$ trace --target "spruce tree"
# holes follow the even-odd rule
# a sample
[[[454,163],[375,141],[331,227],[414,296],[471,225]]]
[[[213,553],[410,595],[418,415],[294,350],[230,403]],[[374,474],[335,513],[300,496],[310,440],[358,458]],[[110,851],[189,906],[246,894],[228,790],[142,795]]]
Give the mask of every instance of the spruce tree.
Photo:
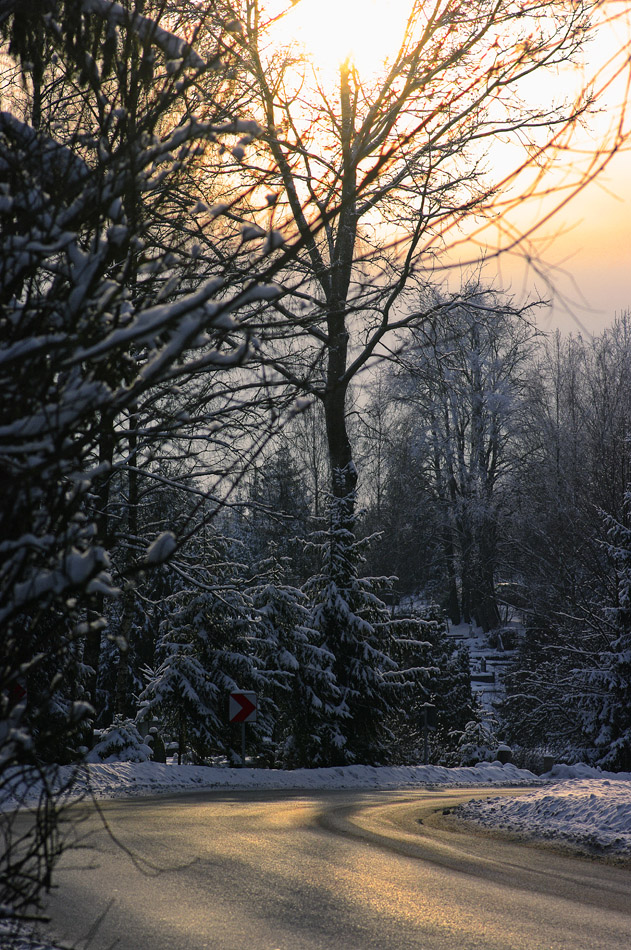
[[[307,767],[326,764],[325,750],[335,739],[340,693],[333,670],[334,658],[310,624],[311,616],[307,599],[303,591],[285,584],[282,579],[287,570],[277,561],[270,560],[259,566],[259,571],[265,575],[249,590],[256,627],[257,647],[263,660],[265,681],[264,694],[258,706],[271,725],[271,733],[264,738],[277,764],[286,767]]]
[[[238,737],[228,724],[228,701],[230,692],[241,689],[256,690],[264,684],[249,600],[244,590],[243,566],[234,559],[228,541],[217,536],[201,545],[192,545],[187,559],[175,563],[177,585],[168,599],[168,608],[162,621],[156,650],[157,666],[146,671],[146,685],[140,694],[138,720],[159,719],[178,744],[180,761],[187,751],[195,763],[205,763],[212,756],[224,756],[236,762],[240,756]]]
[[[631,529],[626,522],[631,509],[631,493],[627,492],[625,499],[625,521],[621,522],[608,517],[608,551],[615,569],[617,585],[617,603],[605,611],[608,646],[586,670],[587,688],[586,695],[595,694],[596,703],[588,699],[584,713],[586,729],[594,744],[597,764],[608,769],[631,771]]]
[[[356,541],[353,530],[355,499],[334,497],[330,500],[330,523],[326,531],[316,533],[311,543],[319,547],[323,556],[323,570],[304,586],[311,603],[311,626],[319,633],[319,645],[334,655],[332,670],[339,693],[339,701],[332,711],[333,716],[321,742],[321,755],[328,765],[353,764],[381,764],[388,760],[394,738],[388,726],[391,711],[406,678],[393,657],[394,636],[393,625],[388,610],[376,592],[376,579],[361,577],[362,552],[369,540]]]

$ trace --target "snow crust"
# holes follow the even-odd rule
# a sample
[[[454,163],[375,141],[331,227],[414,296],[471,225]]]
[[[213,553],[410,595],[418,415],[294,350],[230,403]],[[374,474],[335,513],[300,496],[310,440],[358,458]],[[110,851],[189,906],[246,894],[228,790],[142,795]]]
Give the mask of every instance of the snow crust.
[[[460,787],[479,786],[482,794],[484,788],[503,785],[532,786],[531,790],[514,797],[493,796],[461,806],[457,811],[458,816],[486,827],[507,830],[534,838],[557,839],[587,846],[609,854],[631,856],[631,773],[610,773],[584,765],[556,765],[550,772],[540,776],[512,764],[480,763],[473,767],[408,766],[390,767],[351,766],[332,768],[284,770],[163,764],[148,762],[91,763],[82,767],[74,787],[73,795],[91,794],[98,799],[119,799],[208,789],[241,790],[389,790],[431,787]],[[15,785],[12,800],[5,799],[3,807],[10,807],[35,792]],[[62,768],[58,778],[62,786],[69,774]]]
[[[481,763],[474,767],[448,768],[436,766],[409,766],[387,767],[355,766],[288,770],[245,768],[208,767],[170,764],[117,762],[88,765],[85,780],[80,779],[79,786],[85,781],[91,792],[100,799],[159,794],[181,791],[207,789],[317,790],[354,789],[360,790],[399,789],[430,786],[509,785],[529,785],[539,781],[533,773],[510,764]]]
[[[528,792],[515,798],[494,797],[483,801],[472,801],[456,809],[457,816],[490,828],[521,834],[531,839],[557,840],[582,846],[593,852],[627,857],[631,855],[631,773],[599,773],[599,777],[572,778]],[[583,766],[576,768],[578,774],[597,771]],[[558,772],[569,772],[571,767],[559,767]]]

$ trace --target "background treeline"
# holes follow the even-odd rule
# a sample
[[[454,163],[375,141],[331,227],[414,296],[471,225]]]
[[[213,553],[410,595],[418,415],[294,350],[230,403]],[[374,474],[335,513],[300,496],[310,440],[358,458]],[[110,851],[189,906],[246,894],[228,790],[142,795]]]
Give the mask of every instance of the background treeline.
[[[516,649],[499,718],[500,737],[525,751],[538,749],[615,768],[630,768],[628,565],[629,420],[631,416],[631,320],[624,313],[597,336],[542,334],[524,315],[503,304],[501,294],[480,293],[477,306],[462,306],[405,340],[397,354],[358,386],[350,422],[360,458],[361,531],[375,540],[365,549],[366,569],[371,576],[393,578],[383,596],[398,617],[406,614],[411,604],[435,604],[447,621],[481,627],[494,645],[503,629],[503,643]],[[264,558],[285,552],[290,579],[305,582],[313,569],[308,548],[297,545],[325,508],[326,460],[322,419],[312,410],[300,415],[277,439],[270,457],[253,474],[232,519],[248,548]],[[451,743],[435,744],[434,754],[449,759],[463,723],[454,721]]]
[[[476,704],[470,688],[468,655],[445,636],[447,623],[473,625],[516,649],[504,702],[481,754],[493,753],[500,738],[529,753],[541,749],[615,768],[629,768],[628,659],[626,564],[629,443],[631,328],[625,313],[597,337],[545,335],[495,293],[478,290],[478,306],[460,306],[434,325],[407,337],[388,364],[364,375],[349,421],[360,461],[358,536],[341,547],[350,563],[334,564],[335,500],[329,497],[324,422],[315,405],[300,410],[267,444],[209,527],[199,517],[193,460],[210,447],[174,449],[174,440],[157,440],[134,504],[124,477],[110,478],[107,509],[116,521],[117,544],[112,547],[114,578],[136,536],[189,533],[166,564],[140,576],[117,597],[102,604],[106,619],[95,660],[87,667],[84,653],[72,675],[72,689],[97,710],[67,754],[71,759],[100,739],[90,758],[149,756],[151,747],[140,737],[153,724],[187,762],[240,761],[240,731],[227,723],[227,696],[235,688],[256,690],[260,698],[259,722],[248,727],[248,753],[261,765],[296,766],[419,761],[423,702],[437,704],[439,729],[432,737],[432,759],[448,764],[469,759],[469,737],[478,725],[494,718]],[[170,393],[170,413],[185,412],[190,395]],[[61,709],[69,699],[60,688],[54,699]],[[37,697],[37,682],[28,678],[29,696]],[[167,484],[169,453],[175,461]],[[48,704],[32,704],[49,716]]]
[[[366,412],[357,415],[368,466],[374,474],[366,489],[366,523],[383,532],[383,543],[373,549],[369,565],[372,571],[392,570],[402,595],[423,592],[440,604],[452,622],[467,621],[491,632],[510,617],[523,625],[501,715],[503,738],[527,749],[546,746],[552,751],[615,768],[631,767],[629,699],[628,550],[629,421],[631,412],[631,322],[625,313],[598,335],[539,335],[522,318],[470,310],[413,342],[373,386]]]

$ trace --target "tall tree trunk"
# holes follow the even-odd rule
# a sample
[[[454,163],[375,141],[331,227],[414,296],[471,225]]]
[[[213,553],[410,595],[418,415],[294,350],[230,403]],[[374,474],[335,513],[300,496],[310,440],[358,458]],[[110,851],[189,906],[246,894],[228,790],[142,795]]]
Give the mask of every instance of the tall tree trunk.
[[[107,546],[108,542],[109,521],[108,517],[111,477],[111,469],[114,453],[114,423],[110,415],[102,419],[99,444],[99,464],[105,469],[97,495],[98,508],[95,518],[99,542]],[[99,594],[96,606],[88,612],[89,627],[84,644],[83,658],[84,664],[89,670],[86,686],[89,700],[98,713],[97,691],[102,631],[99,622],[103,612],[103,597]]]
[[[474,591],[475,601],[473,609],[477,624],[486,632],[499,626],[501,620],[495,587],[496,547],[496,526],[492,517],[488,513],[481,518],[481,522],[478,526],[479,535],[477,547],[477,553],[478,561]]]
[[[455,550],[450,526],[446,524],[444,529],[443,546],[448,587],[446,610],[449,618],[453,624],[458,624],[461,619],[461,614],[458,593],[455,560]]]
[[[346,413],[346,402],[347,386],[340,381],[345,369],[348,337],[342,316],[337,322],[338,330],[334,345],[330,346],[328,356],[327,389],[324,399],[324,410],[331,475],[331,487],[333,496],[347,505],[348,527],[352,528],[352,521],[354,517],[354,497],[357,481],[357,474],[353,459],[351,443],[348,435]],[[335,321],[330,320],[330,326]]]
[[[327,320],[328,340],[326,389],[324,407],[333,496],[340,504],[341,526],[353,531],[354,527],[357,474],[348,433],[346,414],[348,345],[349,335],[346,324],[349,288],[353,269],[357,229],[357,188],[356,171],[352,154],[352,144],[354,132],[354,110],[349,82],[349,63],[344,63],[340,70],[341,126],[343,158],[342,204],[333,254],[329,287]]]
[[[129,711],[129,657],[130,643],[133,625],[135,600],[133,590],[128,584],[127,578],[123,578],[125,586],[122,601],[123,610],[120,631],[119,652],[114,701],[115,714],[126,716]],[[132,411],[129,418],[128,451],[129,467],[126,472],[128,485],[127,526],[128,537],[125,558],[125,566],[130,569],[132,558],[131,552],[138,537],[138,474],[136,470],[137,461],[137,430],[138,418],[137,413]]]

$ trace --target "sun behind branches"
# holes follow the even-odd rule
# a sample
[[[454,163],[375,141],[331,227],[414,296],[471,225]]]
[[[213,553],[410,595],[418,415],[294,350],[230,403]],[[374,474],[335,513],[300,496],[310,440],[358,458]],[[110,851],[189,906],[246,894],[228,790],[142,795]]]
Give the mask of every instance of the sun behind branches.
[[[337,72],[341,63],[349,59],[358,72],[365,77],[380,70],[388,57],[396,53],[404,33],[406,21],[413,5],[410,0],[299,0],[282,22],[282,32],[303,46],[307,56],[318,70],[324,73]]]

